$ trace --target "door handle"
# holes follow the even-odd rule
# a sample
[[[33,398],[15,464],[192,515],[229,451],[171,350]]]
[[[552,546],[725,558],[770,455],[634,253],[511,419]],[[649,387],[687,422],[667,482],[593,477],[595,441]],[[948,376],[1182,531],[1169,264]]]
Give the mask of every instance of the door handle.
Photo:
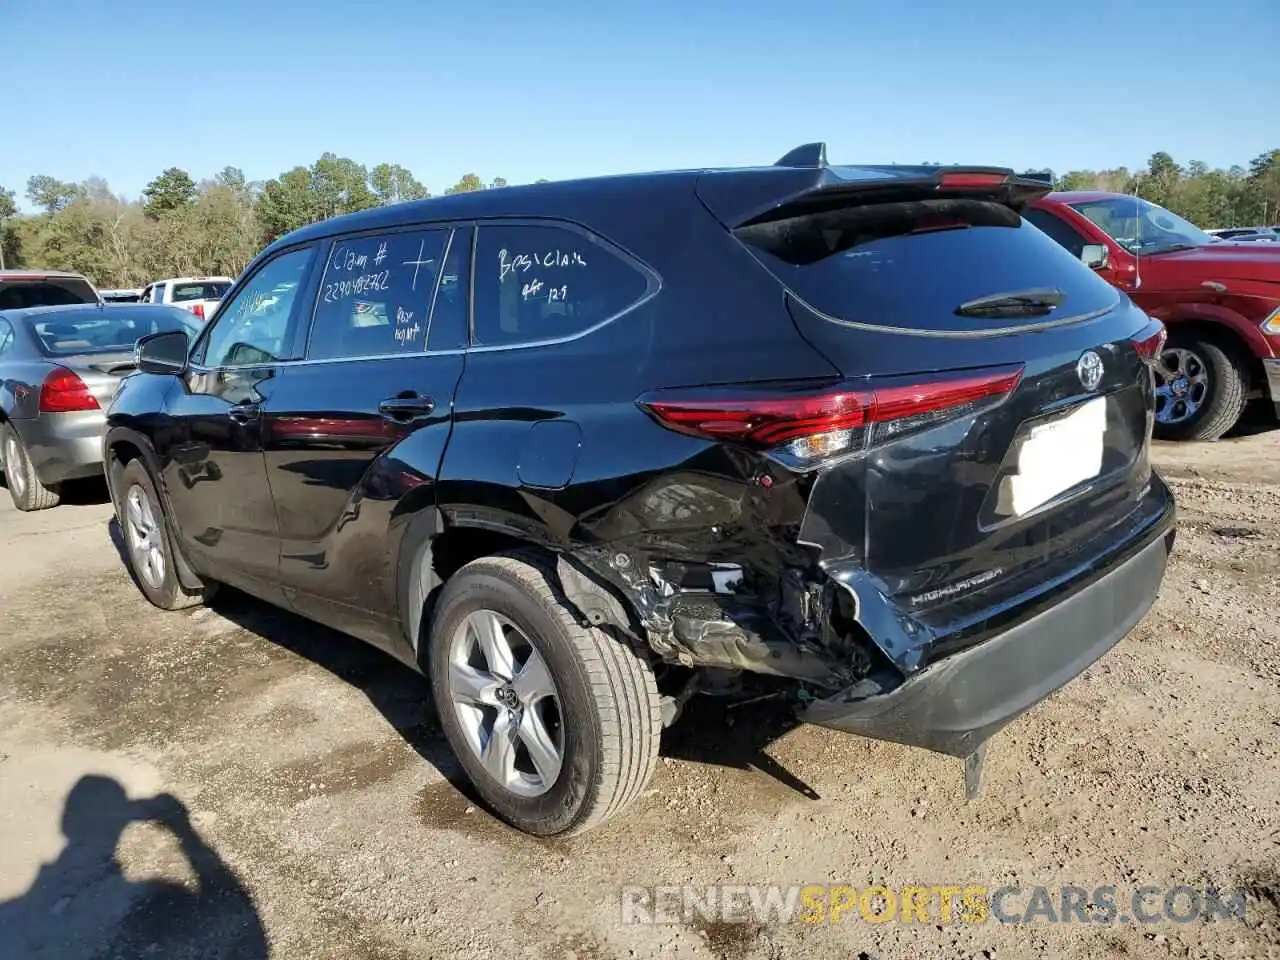
[[[235,422],[241,424],[245,424],[257,418],[260,412],[260,408],[258,404],[254,403],[243,403],[231,406],[227,412],[228,417]]]
[[[408,422],[418,418],[429,416],[435,409],[435,399],[406,392],[395,397],[382,400],[378,406],[379,412],[382,417],[400,423]]]

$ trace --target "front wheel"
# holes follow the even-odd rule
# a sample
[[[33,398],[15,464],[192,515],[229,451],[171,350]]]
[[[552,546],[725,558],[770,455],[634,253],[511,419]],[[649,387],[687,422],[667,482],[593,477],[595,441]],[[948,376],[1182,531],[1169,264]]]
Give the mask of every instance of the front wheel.
[[[446,584],[437,603],[427,643],[433,694],[444,733],[480,797],[504,820],[531,835],[575,835],[595,826],[633,801],[648,781],[657,759],[661,725],[660,704],[652,668],[629,644],[593,627],[581,625],[556,595],[549,572],[534,557],[516,553],[482,558],[464,566]]]
[[[135,459],[127,464],[120,473],[118,519],[125,542],[130,571],[138,587],[152,604],[166,610],[177,610],[202,603],[212,595],[212,583],[196,593],[186,590],[179,579],[174,560],[172,541],[166,517],[151,476],[141,462]]]
[[[1239,361],[1215,343],[1190,335],[1174,332],[1170,337],[1155,366],[1156,402],[1154,434],[1157,439],[1180,441],[1191,440],[1208,441],[1217,440],[1235,425],[1244,409],[1246,373]]]

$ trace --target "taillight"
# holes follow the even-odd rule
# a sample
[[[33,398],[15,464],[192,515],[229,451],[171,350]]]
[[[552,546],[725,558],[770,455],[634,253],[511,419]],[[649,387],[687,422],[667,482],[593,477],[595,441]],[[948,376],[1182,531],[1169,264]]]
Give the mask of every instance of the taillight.
[[[1135,350],[1147,363],[1155,363],[1163,349],[1167,339],[1167,330],[1161,321],[1153,319],[1150,323],[1135,335],[1132,341]]]
[[[1021,365],[969,373],[877,382],[844,383],[817,388],[802,385],[784,389],[771,385],[738,388],[697,388],[690,390],[663,391],[640,398],[639,405],[664,426],[674,431],[707,439],[732,441],[779,452],[803,462],[858,450],[977,411],[1014,391],[1022,375]]]
[[[99,405],[87,386],[79,376],[69,369],[56,367],[46,378],[42,384],[39,401],[39,411],[43,413],[58,413],[94,410],[99,409]]]
[[[204,305],[201,303],[195,303],[192,307],[191,312],[202,321],[205,320],[205,316]]]

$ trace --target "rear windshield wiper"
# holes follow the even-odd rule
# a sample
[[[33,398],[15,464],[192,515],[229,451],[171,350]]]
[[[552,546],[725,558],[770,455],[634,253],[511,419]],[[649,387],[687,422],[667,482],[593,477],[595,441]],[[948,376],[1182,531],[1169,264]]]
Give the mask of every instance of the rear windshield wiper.
[[[1044,288],[990,295],[972,300],[961,304],[954,311],[956,315],[968,317],[1017,317],[1046,315],[1061,304],[1066,297],[1061,290]]]

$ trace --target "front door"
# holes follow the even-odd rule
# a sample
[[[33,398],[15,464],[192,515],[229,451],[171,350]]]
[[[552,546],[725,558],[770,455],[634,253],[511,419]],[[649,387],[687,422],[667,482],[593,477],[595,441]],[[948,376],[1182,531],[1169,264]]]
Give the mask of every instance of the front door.
[[[171,392],[165,406],[169,429],[154,433],[176,529],[183,549],[200,572],[268,599],[278,599],[279,530],[262,452],[262,408],[291,353],[299,297],[314,251],[308,247],[287,251],[266,262],[236,293],[196,346],[190,368]]]
[[[337,238],[331,245],[319,283],[305,360],[283,368],[264,407],[263,436],[266,468],[275,499],[281,539],[279,576],[288,600],[303,613],[404,656],[395,603],[396,534],[414,514],[435,508],[435,476],[451,430],[453,397],[463,370],[467,305],[465,276],[470,256],[470,230],[420,226],[403,231]]]

